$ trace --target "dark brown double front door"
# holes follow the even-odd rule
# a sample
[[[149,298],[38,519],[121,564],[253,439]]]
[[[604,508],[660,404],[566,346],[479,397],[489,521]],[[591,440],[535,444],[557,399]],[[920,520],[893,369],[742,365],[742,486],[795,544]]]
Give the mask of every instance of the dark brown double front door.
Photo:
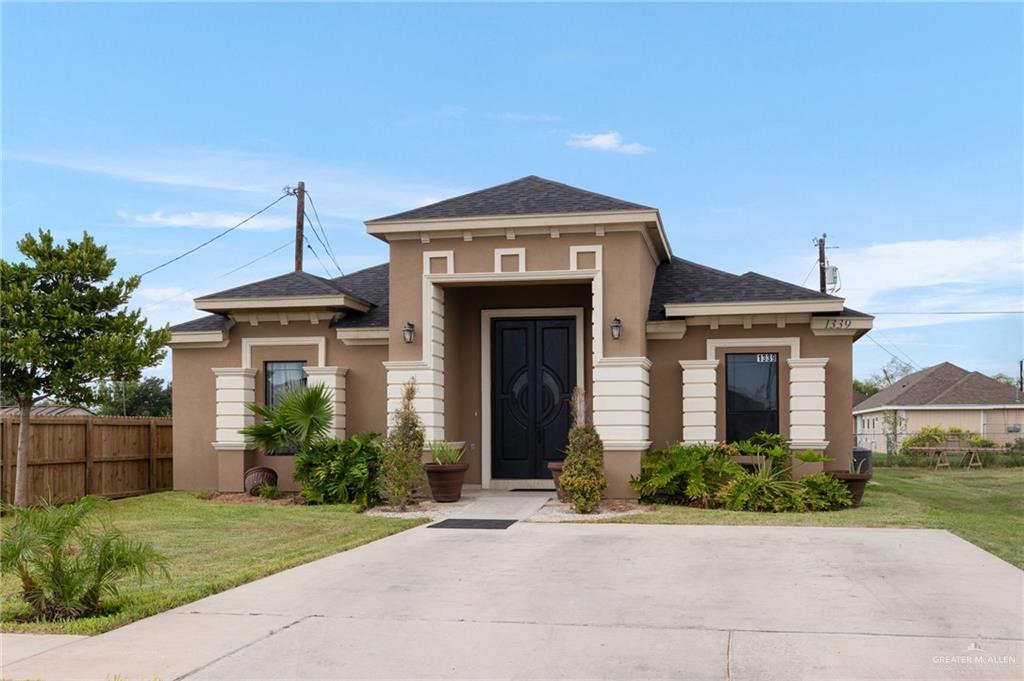
[[[526,479],[549,478],[548,462],[563,460],[571,420],[569,397],[576,383],[576,319],[558,317],[499,319],[492,320],[491,387],[492,424],[491,431],[492,477],[498,479]]]

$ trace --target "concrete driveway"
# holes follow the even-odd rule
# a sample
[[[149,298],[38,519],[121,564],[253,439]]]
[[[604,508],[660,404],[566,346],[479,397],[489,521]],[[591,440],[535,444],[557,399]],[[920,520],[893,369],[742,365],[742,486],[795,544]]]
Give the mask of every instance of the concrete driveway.
[[[698,679],[767,681],[773,679],[1021,679],[1024,674],[1024,573],[945,531],[918,530],[551,524],[518,523],[506,530],[416,529],[260,580],[94,638],[78,640],[4,665],[4,679],[142,679],[503,678]]]

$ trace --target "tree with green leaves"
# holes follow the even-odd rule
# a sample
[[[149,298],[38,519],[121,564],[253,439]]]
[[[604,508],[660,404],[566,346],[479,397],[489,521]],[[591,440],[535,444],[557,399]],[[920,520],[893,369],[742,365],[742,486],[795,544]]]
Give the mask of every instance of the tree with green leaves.
[[[99,413],[103,415],[120,416],[165,417],[172,414],[172,401],[171,384],[158,377],[148,377],[140,381],[99,381],[90,403],[98,408]]]
[[[57,244],[48,230],[40,230],[38,235],[28,234],[16,244],[25,259],[18,263],[0,259],[0,375],[3,395],[20,407],[20,422],[15,481],[15,506],[28,504],[28,483],[27,472],[31,408],[48,397],[70,403],[89,402],[93,384],[102,379],[137,380],[142,369],[157,364],[165,355],[163,347],[170,340],[169,328],[151,329],[139,310],[126,309],[130,297],[141,281],[140,276],[111,280],[117,262],[85,232],[81,241],[68,240],[64,245]]]

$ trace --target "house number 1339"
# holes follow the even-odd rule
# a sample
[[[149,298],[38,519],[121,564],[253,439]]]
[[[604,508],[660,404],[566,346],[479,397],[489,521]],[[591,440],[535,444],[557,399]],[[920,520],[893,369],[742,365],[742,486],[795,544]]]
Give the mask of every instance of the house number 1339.
[[[773,353],[760,353],[756,355],[756,359],[757,363],[775,363],[777,360],[777,354]]]

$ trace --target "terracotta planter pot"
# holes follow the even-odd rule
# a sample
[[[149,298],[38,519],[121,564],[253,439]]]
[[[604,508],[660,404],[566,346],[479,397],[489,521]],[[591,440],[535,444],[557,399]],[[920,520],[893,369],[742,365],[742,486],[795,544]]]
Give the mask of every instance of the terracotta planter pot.
[[[278,475],[273,469],[266,467],[253,467],[244,472],[244,489],[247,494],[254,496],[258,494],[259,487],[264,484],[276,486],[278,481]]]
[[[564,494],[560,483],[560,479],[563,472],[564,464],[563,460],[556,462],[550,462],[547,464],[548,468],[551,473],[556,489],[557,497],[559,501],[564,502]]]
[[[437,502],[455,502],[460,500],[465,474],[469,467],[468,463],[445,464],[427,463],[424,465],[433,500]]]
[[[854,506],[860,506],[865,490],[867,483],[872,477],[872,473],[858,473],[839,471],[828,471],[829,474],[844,482],[851,493],[854,502]]]

